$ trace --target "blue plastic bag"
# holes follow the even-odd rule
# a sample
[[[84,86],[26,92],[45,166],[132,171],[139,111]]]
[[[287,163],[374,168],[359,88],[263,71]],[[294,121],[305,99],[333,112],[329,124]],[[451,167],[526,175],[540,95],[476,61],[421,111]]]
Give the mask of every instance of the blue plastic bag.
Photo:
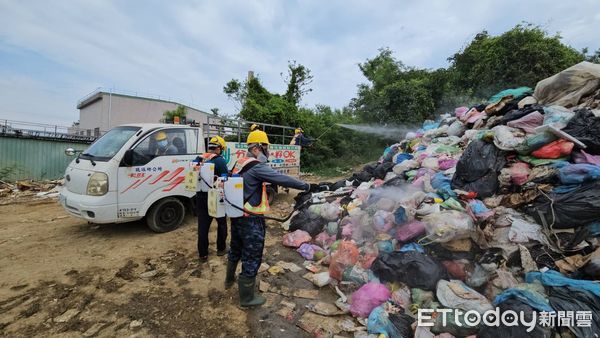
[[[540,281],[543,285],[548,286],[569,286],[589,291],[596,295],[600,297],[600,284],[587,280],[581,280],[573,279],[566,277],[560,273],[554,270],[549,270],[545,272],[530,272],[525,275],[525,279],[527,283],[531,283],[536,280]]]
[[[431,181],[431,185],[437,192],[440,195],[445,199],[447,199],[451,197],[455,198],[457,197],[456,193],[452,190],[451,183],[452,179],[447,177],[443,173],[439,172],[432,177]]]
[[[519,300],[540,311],[555,312],[549,304],[549,300],[542,295],[536,291],[517,286],[517,287],[510,288],[497,295],[493,302],[493,306],[497,306],[502,303],[509,299],[514,298]]]
[[[404,162],[402,161],[413,159],[413,155],[406,153],[399,153],[395,155],[393,159],[395,164],[398,164]]]
[[[396,225],[400,225],[404,224],[407,220],[408,219],[406,213],[405,207],[399,206],[394,213],[394,221]]]
[[[424,248],[420,245],[416,243],[410,243],[403,245],[399,250],[400,252],[415,251],[422,253],[426,253],[425,252]]]
[[[562,165],[559,171],[559,178],[563,184],[580,184],[584,182],[584,181],[600,179],[600,166],[584,163],[578,164],[570,164]]]
[[[377,307],[372,310],[368,318],[367,327],[369,334],[382,334],[389,338],[393,337],[406,338],[414,337],[411,326],[415,319],[404,313],[400,314],[388,314],[383,305]]]

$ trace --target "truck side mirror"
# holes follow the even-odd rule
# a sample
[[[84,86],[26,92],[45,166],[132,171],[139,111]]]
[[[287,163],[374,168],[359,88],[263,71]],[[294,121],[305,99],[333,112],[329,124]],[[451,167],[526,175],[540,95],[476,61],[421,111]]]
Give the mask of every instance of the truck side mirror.
[[[129,167],[133,165],[133,158],[134,150],[132,149],[128,149],[124,154],[122,160],[122,164],[125,166]]]
[[[65,149],[65,155],[70,156],[74,156],[76,152],[77,151],[72,148],[69,148]]]

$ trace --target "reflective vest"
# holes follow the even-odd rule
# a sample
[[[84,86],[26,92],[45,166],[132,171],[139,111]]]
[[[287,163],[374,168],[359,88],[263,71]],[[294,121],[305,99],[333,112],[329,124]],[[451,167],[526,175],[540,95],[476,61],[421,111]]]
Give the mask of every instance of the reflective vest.
[[[258,206],[252,206],[249,202],[245,202],[244,207],[245,211],[255,214],[264,215],[270,211],[270,206],[268,201],[268,197],[266,189],[267,184],[263,181],[261,196],[261,200]],[[235,164],[232,172],[235,174],[243,173],[244,169],[250,164],[253,163],[257,164],[261,162],[255,158],[251,157],[244,157],[239,159]],[[257,192],[253,192],[250,196],[252,196]],[[244,214],[248,216],[252,214]]]
[[[201,156],[204,162],[211,160],[217,156],[219,155],[212,153],[203,153]]]

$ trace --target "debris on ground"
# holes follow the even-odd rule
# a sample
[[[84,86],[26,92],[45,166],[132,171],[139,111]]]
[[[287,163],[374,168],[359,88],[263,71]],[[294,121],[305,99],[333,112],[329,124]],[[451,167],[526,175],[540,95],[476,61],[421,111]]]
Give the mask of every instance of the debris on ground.
[[[64,180],[59,180],[39,181],[23,180],[17,181],[12,183],[0,180],[0,205],[3,205],[22,202],[26,201],[47,199],[52,198],[58,198],[61,189],[64,184]]]
[[[289,222],[282,244],[296,249],[312,270],[303,277],[319,287],[329,284],[342,297],[335,304],[348,309],[358,322],[366,323],[368,333],[395,336],[462,336],[491,333],[482,325],[460,326],[461,318],[452,316],[444,326],[437,316],[429,329],[414,326],[418,309],[432,309],[434,318],[443,310],[474,311],[482,315],[491,309],[553,312],[576,309],[564,302],[567,294],[582,307],[598,314],[600,240],[600,118],[598,89],[567,81],[574,73],[600,81],[600,65],[582,63],[539,83],[535,91],[527,87],[505,90],[493,96],[488,102],[470,107],[460,107],[433,120],[424,121],[421,129],[398,136],[399,142],[385,149],[379,161],[346,179],[328,184],[330,191],[315,197],[303,192],[296,199],[298,210]],[[311,333],[318,331],[335,333],[323,318],[309,318],[306,313],[297,325]],[[564,334],[568,331],[580,338],[593,331],[577,328],[574,322],[562,327],[536,326],[536,332]],[[526,334],[523,327],[501,327],[497,329],[510,335]],[[356,322],[339,319],[346,331],[353,330]],[[600,317],[589,320],[591,328],[599,328]],[[321,315],[331,314],[318,310],[312,302],[307,308]],[[320,264],[329,274],[314,273]]]

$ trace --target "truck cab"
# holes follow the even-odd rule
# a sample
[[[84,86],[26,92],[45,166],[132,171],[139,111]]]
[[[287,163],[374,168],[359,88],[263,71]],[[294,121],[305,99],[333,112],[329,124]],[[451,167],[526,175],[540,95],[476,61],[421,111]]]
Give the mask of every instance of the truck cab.
[[[147,224],[154,232],[167,232],[177,228],[182,224],[186,211],[193,211],[195,192],[185,188],[184,182],[189,163],[205,150],[202,128],[182,125],[164,124],[129,124],[113,128],[77,156],[68,166],[65,173],[65,185],[60,196],[60,202],[69,214],[86,220],[91,223],[119,223],[133,221],[146,217]]]

